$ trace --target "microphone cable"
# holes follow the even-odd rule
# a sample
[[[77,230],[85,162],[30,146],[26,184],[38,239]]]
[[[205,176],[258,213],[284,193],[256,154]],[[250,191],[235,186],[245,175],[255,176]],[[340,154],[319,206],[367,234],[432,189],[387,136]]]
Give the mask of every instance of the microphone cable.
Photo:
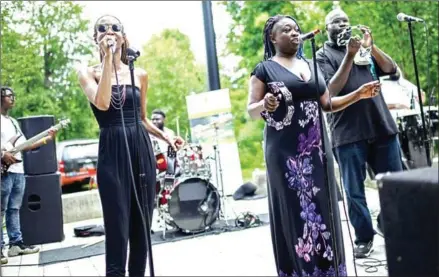
[[[428,33],[429,35],[428,26],[425,20],[423,23],[425,35],[426,44],[427,52],[427,77],[426,75],[427,81],[427,93],[430,91],[429,95],[425,95],[425,97],[428,97],[428,115],[427,119],[428,125],[427,133],[428,139],[432,145],[429,145],[430,148],[433,148],[431,154],[431,159],[433,159],[434,155],[434,136],[432,127],[431,108],[435,101],[434,100],[432,104],[434,88],[430,90],[431,84],[431,74],[430,70],[431,66],[431,52]],[[420,100],[419,98],[420,105],[423,105],[422,97]],[[421,93],[421,98],[422,96],[422,91]]]
[[[121,113],[123,133],[124,133],[125,146],[127,153],[130,172],[131,181],[133,188],[137,206],[140,212],[143,228],[145,231],[145,242],[148,249],[147,254],[149,257],[149,262],[150,276],[153,277],[155,276],[154,271],[152,248],[149,232],[150,228],[147,228],[151,222],[147,203],[148,199],[147,194],[148,196],[147,190],[145,190],[146,198],[146,203],[145,203],[143,194],[138,194],[136,185],[131,157],[127,135],[124,115],[123,108],[124,102],[120,108],[120,113]],[[118,93],[120,94],[119,79],[117,74],[115,61],[113,55],[113,66],[115,73],[116,85]],[[132,87],[133,99],[133,103],[135,103],[136,92],[135,91],[136,87]],[[141,159],[141,155],[140,150],[137,155],[139,155],[138,159]],[[137,121],[137,114],[135,111],[135,121]],[[137,107],[136,105],[133,105],[134,110],[136,111]],[[139,132],[135,132],[136,136],[140,136]],[[138,167],[138,172],[140,174],[141,167]],[[142,184],[138,183],[141,190]],[[139,166],[141,165],[139,162]]]
[[[350,244],[351,244],[352,252],[352,256],[354,263],[354,268],[355,276],[358,277],[358,274],[356,264],[356,258],[354,252],[354,243],[350,227],[350,221],[347,212],[345,204],[345,197],[342,196],[342,200],[344,213],[347,223],[347,226]],[[332,113],[330,116],[330,120],[331,122],[329,126],[330,126],[330,130],[331,136],[330,141],[332,141],[334,128],[333,129],[334,123],[334,119]],[[339,174],[339,182],[343,189],[341,167],[337,162]],[[333,111],[331,95],[329,95],[329,101],[330,109],[331,113]],[[344,191],[339,188],[337,184],[334,184],[338,187],[336,188],[341,190],[340,194]],[[345,193],[346,197],[348,196]]]

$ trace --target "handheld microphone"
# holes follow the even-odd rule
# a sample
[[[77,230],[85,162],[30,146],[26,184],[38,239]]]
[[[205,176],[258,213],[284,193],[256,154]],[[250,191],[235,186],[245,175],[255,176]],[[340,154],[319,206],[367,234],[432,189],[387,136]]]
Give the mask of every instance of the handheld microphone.
[[[107,44],[111,49],[113,54],[114,53],[115,53],[116,44],[115,44],[114,40],[110,39],[107,40]]]
[[[306,41],[306,40],[314,38],[316,34],[320,33],[320,30],[318,29],[316,29],[312,31],[304,34],[302,34],[299,36],[299,40],[302,42]]]
[[[402,23],[403,21],[410,22],[424,22],[424,20],[420,18],[415,17],[407,15],[403,13],[399,13],[397,16],[397,20],[401,21]]]

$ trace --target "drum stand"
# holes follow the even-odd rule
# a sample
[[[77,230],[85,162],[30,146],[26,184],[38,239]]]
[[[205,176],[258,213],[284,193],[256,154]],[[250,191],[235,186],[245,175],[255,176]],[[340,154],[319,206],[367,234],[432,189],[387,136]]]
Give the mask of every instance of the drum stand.
[[[228,227],[229,226],[230,226],[228,222],[228,217],[226,207],[226,203],[224,202],[228,201],[228,197],[225,194],[223,182],[223,175],[219,149],[218,130],[218,126],[215,122],[214,124],[215,134],[215,142],[213,146],[214,152],[215,167],[215,171],[216,183],[219,189],[221,202],[219,215],[219,219],[223,219]]]
[[[160,184],[160,189],[156,196],[155,203],[155,208],[157,212],[157,218],[158,216],[157,222],[162,230],[162,239],[166,241],[166,233],[168,230],[172,230],[176,227],[171,224],[168,222],[172,222],[172,220],[170,220],[170,216],[168,212],[168,203],[164,204],[165,205],[160,205],[161,198],[165,197],[167,201],[168,200],[170,199],[166,198],[168,195],[162,192],[169,188],[164,186],[165,181],[164,176],[165,178],[165,172],[162,172],[157,174],[157,179]]]

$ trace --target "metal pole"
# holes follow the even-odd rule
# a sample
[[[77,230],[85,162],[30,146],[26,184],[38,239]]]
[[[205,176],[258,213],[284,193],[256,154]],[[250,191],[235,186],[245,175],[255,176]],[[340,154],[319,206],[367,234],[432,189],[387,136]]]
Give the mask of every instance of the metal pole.
[[[408,28],[410,40],[412,56],[416,80],[416,84],[417,88],[419,104],[421,113],[421,117],[423,130],[422,135],[422,139],[424,143],[426,155],[427,164],[429,167],[433,164],[431,162],[430,145],[429,141],[427,137],[427,129],[426,125],[424,112],[422,100],[422,95],[420,85],[419,76],[416,57],[412,29],[412,22],[408,21]]]
[[[180,136],[179,119],[179,116],[176,117],[176,122],[177,136]]]
[[[213,20],[212,11],[212,6],[211,1],[202,1],[202,5],[204,24],[205,39],[207,59],[208,74],[209,86],[209,90],[216,90],[220,89],[220,83],[218,62],[215,35]]]

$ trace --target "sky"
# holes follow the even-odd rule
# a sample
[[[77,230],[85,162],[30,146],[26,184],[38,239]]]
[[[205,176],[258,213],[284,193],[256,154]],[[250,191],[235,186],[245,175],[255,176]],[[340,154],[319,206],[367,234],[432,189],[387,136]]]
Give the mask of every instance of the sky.
[[[196,58],[197,62],[205,64],[206,60],[205,40],[204,31],[202,7],[201,1],[73,1],[83,6],[83,14],[86,19],[89,19],[92,24],[101,16],[107,14],[113,15],[120,19],[123,24],[131,45],[139,50],[150,38],[154,34],[159,34],[163,29],[170,28],[177,28],[189,37],[192,50]],[[224,7],[217,2],[212,2],[213,15],[217,44],[217,52],[220,53],[225,48],[226,38],[231,20]],[[221,61],[227,63],[227,59]],[[90,37],[92,31],[90,27]]]

